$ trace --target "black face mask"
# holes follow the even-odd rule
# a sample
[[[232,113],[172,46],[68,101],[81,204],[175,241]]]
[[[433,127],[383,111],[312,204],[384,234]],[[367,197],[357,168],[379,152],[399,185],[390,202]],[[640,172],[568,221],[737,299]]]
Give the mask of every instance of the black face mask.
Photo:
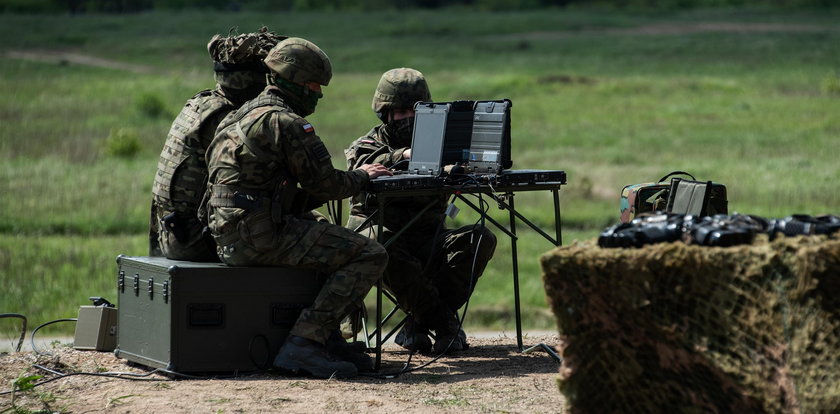
[[[391,141],[391,146],[400,147],[405,147],[410,145],[414,126],[414,117],[410,117],[392,121],[385,124],[384,129],[386,134]]]

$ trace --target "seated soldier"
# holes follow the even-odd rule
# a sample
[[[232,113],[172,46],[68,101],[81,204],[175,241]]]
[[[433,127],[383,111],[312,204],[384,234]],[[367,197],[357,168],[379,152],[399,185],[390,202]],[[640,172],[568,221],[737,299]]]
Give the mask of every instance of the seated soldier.
[[[153,185],[153,197],[150,224],[150,256],[164,256],[170,259],[204,262],[219,262],[216,245],[206,228],[206,218],[199,217],[198,209],[205,192],[207,181],[206,149],[212,140],[217,127],[225,116],[259,94],[265,87],[266,69],[262,61],[270,49],[287,37],[275,35],[264,27],[257,32],[227,37],[213,36],[207,46],[210,56],[214,62],[214,76],[217,83],[215,89],[201,91],[187,102],[172,125],[159,159],[158,168]]]
[[[455,312],[465,304],[495,250],[496,237],[484,226],[470,225],[448,231],[443,224],[448,195],[433,196],[392,198],[384,212],[383,241],[388,240],[427,205],[434,202],[434,206],[426,211],[416,222],[388,246],[389,261],[384,280],[387,287],[395,296],[401,308],[409,314],[405,325],[395,338],[395,342],[412,351],[441,353],[466,349],[468,344]],[[419,71],[407,68],[387,70],[382,76],[374,93],[372,108],[382,122],[366,135],[356,140],[345,152],[349,168],[358,168],[370,164],[381,164],[387,167],[401,166],[405,170],[410,156],[415,102],[431,100],[427,82]],[[373,213],[377,206],[374,194],[361,193],[353,197],[347,228],[356,229]],[[357,230],[369,237],[376,238],[375,225],[369,223],[366,227]],[[434,331],[436,340],[433,347],[429,331]]]
[[[303,117],[314,113],[317,102],[323,96],[321,88],[329,83],[332,75],[331,64],[326,54],[313,43],[298,37],[280,41],[269,53],[264,62],[270,71],[266,88],[261,94],[224,119],[207,151],[209,174],[209,226],[224,263],[237,266],[262,265],[309,269],[327,274],[327,280],[311,306],[303,310],[274,360],[274,366],[287,371],[303,371],[321,378],[355,376],[358,371],[373,368],[370,357],[343,340],[338,331],[341,320],[352,311],[381,276],[387,262],[387,253],[380,244],[337,225],[314,219],[311,209],[327,200],[346,198],[357,193],[371,178],[392,173],[380,164],[368,164],[351,171],[334,169],[328,150],[315,132],[314,126]]]

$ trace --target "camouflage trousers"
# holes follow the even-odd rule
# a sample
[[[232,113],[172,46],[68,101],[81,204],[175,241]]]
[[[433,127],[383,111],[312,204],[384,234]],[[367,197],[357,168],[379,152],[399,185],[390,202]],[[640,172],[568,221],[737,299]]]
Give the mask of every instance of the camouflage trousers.
[[[151,239],[150,255],[155,256],[162,255],[169,259],[199,262],[219,262],[215,243],[209,233],[204,231],[206,226],[195,217],[187,214],[173,213],[153,204],[150,230],[151,232],[150,239],[156,236],[156,241]]]
[[[456,229],[443,231],[433,243],[429,243],[435,234],[405,232],[387,247],[389,262],[383,280],[388,290],[392,292],[403,310],[410,313],[419,324],[431,328],[444,321],[466,303],[494,253],[496,245],[496,236],[486,227],[469,225]],[[361,234],[376,239],[376,228],[373,226],[360,230]],[[390,229],[383,227],[384,240],[390,240],[394,232]],[[362,220],[352,216],[347,227],[360,224]]]
[[[238,234],[218,239],[220,256],[226,264],[239,266],[258,265],[282,266],[313,270],[327,275],[326,281],[311,307],[304,309],[292,329],[291,334],[324,343],[331,332],[339,328],[342,319],[358,307],[373,285],[381,276],[388,261],[388,256],[382,245],[342,227],[325,222],[286,216],[280,224],[274,224],[268,216],[258,213],[247,216],[238,223]]]

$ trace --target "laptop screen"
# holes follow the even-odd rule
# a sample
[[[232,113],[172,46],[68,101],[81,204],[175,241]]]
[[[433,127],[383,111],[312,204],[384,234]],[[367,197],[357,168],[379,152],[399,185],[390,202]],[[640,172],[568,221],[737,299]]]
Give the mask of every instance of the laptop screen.
[[[466,171],[478,174],[495,174],[511,166],[510,155],[510,99],[495,101],[458,101],[438,103],[419,102],[415,104],[415,122],[412,140],[412,155],[408,168],[409,173],[439,176],[444,167],[456,164],[464,166]]]
[[[408,172],[426,175],[439,175],[442,167],[442,156],[449,104],[419,104],[415,106],[415,117],[411,148],[411,157],[408,168]]]

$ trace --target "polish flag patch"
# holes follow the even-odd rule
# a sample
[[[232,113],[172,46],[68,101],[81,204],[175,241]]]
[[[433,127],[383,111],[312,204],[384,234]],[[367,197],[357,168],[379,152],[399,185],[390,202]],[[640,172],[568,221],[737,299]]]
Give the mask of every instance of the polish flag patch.
[[[302,125],[304,132],[310,133],[314,131],[314,127],[309,123]]]

